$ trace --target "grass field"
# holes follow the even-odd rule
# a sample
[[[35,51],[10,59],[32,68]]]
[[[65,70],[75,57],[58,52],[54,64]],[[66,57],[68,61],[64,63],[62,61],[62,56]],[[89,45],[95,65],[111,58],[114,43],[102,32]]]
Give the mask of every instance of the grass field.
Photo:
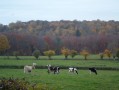
[[[61,66],[71,66],[84,67],[88,67],[92,66],[97,67],[117,67],[118,69],[119,65],[119,61],[117,60],[113,61],[115,60],[109,60],[106,56],[105,59],[107,60],[99,60],[100,56],[99,58],[99,55],[91,55],[87,58],[90,60],[84,60],[82,56],[78,55],[73,59],[70,57],[69,56],[69,60],[64,60],[64,56],[60,55],[61,56],[55,56],[51,57],[53,58],[52,60],[48,60],[48,57],[46,56],[40,56],[40,58],[41,59],[37,60],[32,56],[19,56],[20,60],[16,60],[14,56],[10,56],[8,60],[7,57],[3,56],[0,56],[0,65],[7,65],[5,66],[9,65],[7,66],[12,65],[18,65],[16,66],[24,65],[28,64],[29,65],[33,63],[33,62],[37,63],[38,66],[46,66],[48,64],[56,65]]]
[[[45,84],[52,88],[51,90],[89,90],[118,90],[119,86],[119,71],[105,70],[98,70],[98,75],[92,74],[90,75],[88,70],[82,70],[78,69],[79,74],[77,75],[72,73],[68,73],[68,68],[66,69],[61,69],[61,70],[60,74],[56,75],[52,74],[48,74],[46,69],[41,69],[36,68],[31,74],[25,74],[23,73],[23,69],[20,69],[0,68],[0,78],[4,77],[25,78],[26,78],[26,80],[32,83],[36,83],[38,84],[40,83],[45,85]],[[33,56],[20,56],[21,59],[19,60],[15,60],[15,57],[11,56],[9,60],[5,57],[1,56],[0,59],[0,66],[15,66],[13,65],[19,66],[23,66],[27,64],[30,65],[34,62],[37,63],[37,66],[45,66],[48,64],[54,65],[57,66],[64,66],[71,67],[69,66],[84,67],[106,67],[119,68],[119,61],[117,60],[107,60],[109,59],[103,60],[98,60],[99,57],[96,57],[96,55],[94,55],[88,60],[78,59],[80,56],[75,57],[75,59],[69,60],[63,60],[64,57],[62,56],[55,56],[53,60],[47,60],[47,57],[43,56],[39,58],[43,58],[45,59],[35,60]],[[61,59],[61,60],[58,59],[62,58]]]
[[[31,65],[33,62],[38,64],[36,65],[39,66],[45,66],[49,64],[57,66],[61,66],[61,67],[65,66],[70,67],[70,66],[83,67],[106,67],[119,68],[119,61],[107,60],[0,60],[0,66],[23,66],[27,64],[27,65]]]
[[[98,73],[98,75],[92,74],[90,75],[88,70],[80,70],[78,75],[72,73],[68,73],[68,70],[61,70],[60,74],[56,75],[52,74],[53,73],[49,74],[48,74],[46,69],[38,69],[33,71],[32,74],[25,74],[23,73],[23,69],[0,69],[0,77],[10,77],[19,78],[23,78],[25,77],[27,81],[31,82],[32,83],[40,83],[45,84],[52,88],[56,90],[74,90],[72,89],[77,90],[118,90],[119,88],[119,72],[115,71],[103,71],[99,70]]]

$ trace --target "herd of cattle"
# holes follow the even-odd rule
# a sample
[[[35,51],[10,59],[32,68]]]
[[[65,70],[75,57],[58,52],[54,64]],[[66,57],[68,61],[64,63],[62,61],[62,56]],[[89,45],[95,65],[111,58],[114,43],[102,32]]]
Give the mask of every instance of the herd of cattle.
[[[60,67],[52,66],[49,64],[48,66],[47,64],[48,73],[54,72],[53,73],[55,74],[59,74],[60,72]],[[35,69],[36,63],[32,63],[34,64],[32,66],[26,65],[24,67],[24,73],[29,73],[33,70],[31,69]],[[70,72],[78,74],[78,71],[76,67],[71,67],[69,68],[69,72]],[[90,72],[91,75],[92,71],[94,73],[97,75],[97,71],[95,67],[90,67],[92,68],[88,68]]]

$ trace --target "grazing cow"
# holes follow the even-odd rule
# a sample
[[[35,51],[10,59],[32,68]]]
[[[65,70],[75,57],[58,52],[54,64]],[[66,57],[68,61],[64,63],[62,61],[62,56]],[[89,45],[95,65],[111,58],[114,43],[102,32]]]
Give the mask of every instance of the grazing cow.
[[[74,72],[72,73],[76,72],[74,73],[78,74],[77,68],[71,67],[69,68],[69,72]]]
[[[91,75],[91,72],[95,73],[97,76],[97,69],[96,71],[95,67],[91,67],[93,68],[89,68],[90,72]]]
[[[54,67],[49,64],[48,66],[47,64],[48,69],[48,73],[53,72],[54,72],[55,75],[57,73],[58,75],[60,68],[61,67]]]

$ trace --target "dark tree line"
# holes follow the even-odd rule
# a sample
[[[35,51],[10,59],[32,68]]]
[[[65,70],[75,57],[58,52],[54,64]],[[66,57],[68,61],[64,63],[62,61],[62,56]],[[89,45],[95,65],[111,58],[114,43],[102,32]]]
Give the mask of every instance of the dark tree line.
[[[2,33],[7,36],[10,43],[10,49],[7,51],[11,54],[15,51],[19,51],[20,55],[32,55],[33,51],[37,49],[39,49],[42,55],[43,53],[43,52],[48,50],[52,50],[56,51],[56,54],[60,54],[62,48],[65,47],[72,50],[72,49],[77,51],[79,52],[84,49],[86,48],[90,53],[98,53],[102,52],[106,49],[108,49],[112,51],[113,51],[119,47],[119,36],[117,35],[92,35],[76,37],[77,36],[37,36],[27,33],[18,33],[14,32],[10,33],[6,32],[8,33]]]

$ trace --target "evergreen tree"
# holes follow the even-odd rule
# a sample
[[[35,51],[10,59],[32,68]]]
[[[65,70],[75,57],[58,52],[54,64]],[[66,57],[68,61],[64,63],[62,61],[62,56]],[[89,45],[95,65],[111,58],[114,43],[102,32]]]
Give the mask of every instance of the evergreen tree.
[[[79,37],[81,36],[81,34],[79,30],[76,30],[76,36]]]

